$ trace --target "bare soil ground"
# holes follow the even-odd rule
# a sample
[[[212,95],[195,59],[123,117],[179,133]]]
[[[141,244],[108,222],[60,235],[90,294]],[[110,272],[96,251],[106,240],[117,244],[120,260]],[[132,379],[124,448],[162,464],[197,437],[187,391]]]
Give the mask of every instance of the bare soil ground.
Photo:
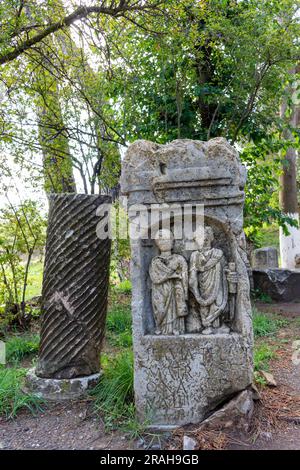
[[[300,450],[300,340],[297,355],[293,346],[294,342],[300,339],[300,321],[293,321],[286,327],[281,329],[273,340],[268,342],[278,348],[276,352],[276,358],[270,362],[270,371],[273,375],[277,383],[277,387],[264,387],[260,389],[260,400],[256,404],[255,412],[253,422],[248,436],[239,436],[243,444],[229,443],[228,448],[235,449],[286,450]],[[295,362],[298,355],[299,360],[298,366]],[[294,361],[292,359],[294,353]]]
[[[263,340],[276,349],[276,357],[271,361],[269,370],[274,376],[278,387],[263,387],[259,389],[260,400],[256,402],[254,417],[251,428],[247,434],[231,432],[224,433],[218,431],[214,432],[198,433],[196,426],[192,432],[199,444],[199,449],[259,449],[263,450],[280,449],[300,449],[300,345],[299,349],[299,365],[292,361],[292,354],[297,359],[294,342],[300,339],[300,322],[298,316],[294,314],[295,307],[289,307],[285,315],[290,318],[288,324],[280,329],[275,336]],[[94,414],[90,400],[48,405],[43,412],[33,416],[28,412],[21,412],[16,419],[8,421],[0,417],[0,449],[126,449],[139,448],[142,442],[131,442],[122,432],[106,433],[100,416]],[[182,439],[185,429],[180,429],[162,447],[182,449]],[[272,306],[268,305],[267,311],[272,312]],[[274,310],[278,313],[278,305]]]
[[[100,418],[92,413],[91,404],[87,401],[79,401],[62,404],[48,405],[44,412],[34,417],[28,412],[23,412],[14,420],[10,421],[0,420],[0,448],[5,449],[66,449],[70,450],[77,449],[126,449],[131,448],[130,442],[126,440],[125,436],[118,434],[106,434]]]

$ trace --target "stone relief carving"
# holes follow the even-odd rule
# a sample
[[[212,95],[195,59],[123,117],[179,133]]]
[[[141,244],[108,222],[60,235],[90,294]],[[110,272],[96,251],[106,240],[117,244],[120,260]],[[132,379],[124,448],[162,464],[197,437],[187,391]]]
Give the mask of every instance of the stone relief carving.
[[[187,262],[183,256],[178,254],[171,254],[174,242],[173,235],[169,230],[160,230],[155,236],[155,242],[161,253],[152,259],[149,272],[152,283],[152,305],[154,318],[156,326],[155,335],[163,335],[191,333],[200,333],[206,335],[217,333],[230,333],[230,327],[225,324],[233,321],[235,312],[235,300],[237,289],[237,275],[234,262],[227,262],[222,249],[211,247],[214,240],[214,233],[212,228],[208,226],[204,232],[204,240],[195,238],[199,250],[192,252],[189,263],[189,269]]]
[[[205,227],[203,246],[199,245],[199,250],[195,251],[191,254],[189,273],[189,286],[195,300],[194,307],[201,323],[204,328],[201,334],[212,334],[216,329],[221,327],[221,316],[225,313],[228,306],[228,287],[226,275],[226,271],[227,263],[222,250],[216,248],[212,248],[212,243],[214,239],[213,231],[211,227]],[[229,328],[222,324],[222,332],[229,333]]]
[[[155,333],[158,335],[162,334],[167,335],[177,335],[185,333],[185,318],[188,313],[187,305],[188,287],[188,268],[186,260],[183,256],[176,254],[172,254],[172,249],[174,241],[172,233],[167,230],[159,230],[155,236],[155,242],[160,251],[159,255],[153,258],[151,264],[149,272],[152,283],[152,304],[154,317],[156,325]]]
[[[214,240],[205,251],[183,229],[184,237],[179,241],[175,235],[175,220],[180,223],[180,218],[173,212],[170,221],[175,240],[169,243],[166,250],[158,241],[158,251],[153,239],[131,240],[132,259],[131,272],[133,290],[132,305],[135,364],[135,396],[137,416],[141,423],[150,418],[150,424],[161,429],[192,423],[198,423],[211,413],[218,404],[245,389],[252,383],[253,375],[252,351],[253,347],[249,274],[250,270],[243,235],[243,209],[246,172],[235,149],[221,137],[205,142],[182,139],[162,145],[147,141],[137,141],[130,146],[122,163],[121,191],[128,197],[128,208],[134,208],[130,221],[134,225],[138,217],[134,206],[145,205],[149,213],[161,206],[159,217],[148,218],[149,227],[156,232],[165,216],[165,204],[171,207],[174,203],[184,209],[193,206],[192,227],[197,227],[194,207],[202,206],[205,224],[213,229]],[[210,297],[217,277],[219,288],[210,306],[201,304]],[[207,329],[217,332],[223,327],[231,328],[228,334],[201,334]],[[195,268],[194,282],[191,281],[192,253]],[[209,251],[216,266],[209,266]],[[191,282],[198,295],[198,302],[191,289]],[[208,285],[208,290],[203,290],[203,284]],[[212,310],[216,317],[209,317]]]

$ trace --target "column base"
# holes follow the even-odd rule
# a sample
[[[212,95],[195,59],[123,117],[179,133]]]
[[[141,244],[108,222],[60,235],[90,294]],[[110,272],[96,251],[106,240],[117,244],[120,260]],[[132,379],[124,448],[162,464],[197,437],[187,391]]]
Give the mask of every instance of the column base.
[[[87,391],[95,386],[98,382],[102,372],[96,374],[72,379],[60,379],[42,378],[37,376],[34,369],[30,369],[27,374],[25,381],[25,385],[24,392],[34,393],[40,397],[50,401],[60,401],[76,399],[86,395]]]

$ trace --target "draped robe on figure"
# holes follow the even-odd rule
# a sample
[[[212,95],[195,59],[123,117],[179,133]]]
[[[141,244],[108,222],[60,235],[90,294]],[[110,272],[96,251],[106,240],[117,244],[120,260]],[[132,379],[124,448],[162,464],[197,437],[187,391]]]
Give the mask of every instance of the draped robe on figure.
[[[167,257],[159,256],[153,257],[149,272],[152,283],[152,302],[153,312],[157,330],[162,334],[183,334],[185,331],[185,317],[188,313],[186,301],[188,292],[188,270],[187,263],[184,257],[176,254],[172,254]],[[176,278],[172,276],[179,276]]]
[[[196,300],[196,308],[202,324],[206,328],[212,326],[220,326],[219,316],[226,310],[228,299],[228,285],[225,271],[226,265],[226,261],[222,251],[216,248],[212,248],[204,251],[196,251],[192,253],[190,261],[190,279],[189,284],[190,288],[193,293]]]

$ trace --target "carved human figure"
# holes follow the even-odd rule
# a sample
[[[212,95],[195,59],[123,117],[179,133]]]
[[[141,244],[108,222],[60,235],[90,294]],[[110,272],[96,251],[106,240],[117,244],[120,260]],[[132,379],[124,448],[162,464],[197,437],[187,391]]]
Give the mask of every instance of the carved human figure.
[[[232,279],[235,275],[227,269],[227,263],[222,250],[212,247],[212,243],[214,239],[213,229],[207,226],[204,231],[204,240],[194,239],[200,249],[191,253],[189,273],[189,287],[194,297],[193,310],[194,308],[193,316],[197,315],[203,329],[201,334],[210,334],[218,332],[227,333],[231,330],[226,325],[222,324],[222,318],[228,311],[228,284],[227,273]]]
[[[149,272],[152,283],[152,301],[153,313],[156,325],[155,334],[160,335],[177,335],[185,333],[185,318],[188,313],[187,305],[188,289],[188,268],[186,260],[183,256],[176,254],[172,254],[172,250],[174,241],[173,234],[168,230],[159,230],[155,236],[155,242],[161,253],[152,259]]]

